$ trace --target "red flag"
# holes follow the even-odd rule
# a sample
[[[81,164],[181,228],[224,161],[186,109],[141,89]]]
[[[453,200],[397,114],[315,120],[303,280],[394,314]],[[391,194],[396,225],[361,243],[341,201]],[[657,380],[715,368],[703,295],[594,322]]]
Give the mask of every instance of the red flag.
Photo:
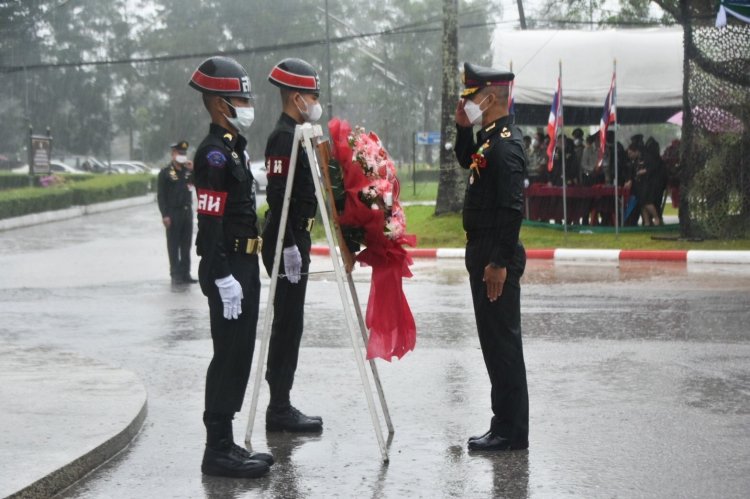
[[[613,73],[611,85],[604,104],[602,116],[600,120],[599,134],[600,144],[597,165],[597,169],[602,166],[604,155],[606,152],[606,137],[609,125],[616,122],[616,73]]]
[[[558,130],[563,126],[562,119],[562,100],[561,83],[560,78],[558,78],[556,91],[554,95],[548,121],[548,134],[550,138],[550,142],[547,149],[548,163],[548,170],[550,173],[553,169],[553,164],[554,152],[556,145],[556,139],[558,134]]]

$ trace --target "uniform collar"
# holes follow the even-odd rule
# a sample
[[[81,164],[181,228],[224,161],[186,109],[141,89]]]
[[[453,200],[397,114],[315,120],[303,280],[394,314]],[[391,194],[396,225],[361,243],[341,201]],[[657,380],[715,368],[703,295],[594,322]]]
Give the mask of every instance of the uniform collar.
[[[279,120],[280,122],[293,128],[300,123],[296,122],[288,113],[282,112],[280,117]]]
[[[478,142],[483,142],[492,136],[500,131],[506,126],[513,123],[513,119],[511,115],[506,115],[491,123],[479,130],[477,133]]]
[[[246,139],[241,135],[227,129],[215,123],[211,123],[210,126],[209,133],[221,138],[231,149],[235,150],[239,149],[244,150],[246,145]],[[227,135],[232,138],[228,139]]]

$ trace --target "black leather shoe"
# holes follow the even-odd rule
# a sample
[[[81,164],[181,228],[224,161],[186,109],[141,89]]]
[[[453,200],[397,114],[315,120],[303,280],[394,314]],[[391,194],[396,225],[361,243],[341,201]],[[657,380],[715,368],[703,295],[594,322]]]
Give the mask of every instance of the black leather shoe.
[[[470,442],[484,438],[488,436],[491,432],[491,430],[489,430],[483,434],[469,437],[468,442]]]
[[[189,284],[193,284],[198,282],[198,280],[193,278],[188,274],[188,275],[182,277],[181,279],[182,283]]]
[[[274,459],[272,455],[268,453],[252,452],[245,448],[235,443],[233,443],[232,451],[241,458],[246,459],[265,462],[266,464],[270,466],[274,464]]]
[[[267,463],[259,460],[250,460],[239,457],[232,447],[220,450],[214,449],[206,446],[201,467],[201,471],[206,475],[236,478],[257,478],[267,474],[270,468]]]
[[[322,418],[307,416],[291,405],[286,408],[279,410],[269,406],[266,413],[266,431],[273,431],[306,432],[313,433],[322,432]]]
[[[511,440],[491,432],[489,432],[480,438],[468,441],[468,449],[471,451],[499,451],[520,450],[527,449],[529,445],[528,441],[518,442],[512,442]]]

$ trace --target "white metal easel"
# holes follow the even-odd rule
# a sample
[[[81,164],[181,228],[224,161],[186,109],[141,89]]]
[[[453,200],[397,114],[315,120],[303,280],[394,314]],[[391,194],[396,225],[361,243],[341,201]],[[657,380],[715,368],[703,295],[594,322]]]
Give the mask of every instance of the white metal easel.
[[[328,144],[322,133],[320,125],[305,124],[296,126],[279,228],[285,227],[287,222],[290,202],[300,143],[302,142],[310,162],[317,200],[320,210],[344,312],[347,327],[350,333],[352,346],[383,462],[389,462],[388,445],[384,437],[373,396],[369,377],[365,367],[363,351],[356,332],[358,328],[363,342],[367,344],[368,336],[352,275],[345,271],[337,251],[343,251],[336,242],[329,214],[329,208],[323,195],[321,176],[325,177],[331,214],[335,216],[336,210],[327,175],[328,157],[323,158],[325,173],[321,168],[321,161],[313,144],[317,147],[317,151],[327,155]],[[250,442],[256,414],[264,366],[271,334],[274,310],[273,305],[279,273],[284,232],[281,228],[277,236],[274,260],[265,315],[260,351],[258,357],[245,441]],[[389,442],[394,430],[375,362],[370,358],[369,364],[383,415],[388,429]],[[348,297],[351,295],[357,318],[355,323]],[[345,279],[348,283],[348,294],[344,283]],[[333,217],[338,230],[337,217]]]

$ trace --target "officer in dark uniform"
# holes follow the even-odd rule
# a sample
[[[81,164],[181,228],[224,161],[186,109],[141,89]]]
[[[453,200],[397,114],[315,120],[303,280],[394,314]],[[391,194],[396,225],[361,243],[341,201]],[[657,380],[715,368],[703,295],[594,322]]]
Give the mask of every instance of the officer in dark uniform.
[[[204,474],[229,477],[254,478],[267,473],[273,461],[271,454],[251,453],[233,442],[232,418],[241,408],[251,368],[259,309],[260,289],[258,255],[262,241],[258,236],[256,209],[245,139],[241,134],[252,125],[254,110],[251,102],[250,81],[244,68],[231,58],[215,56],[205,60],[193,74],[189,84],[203,94],[203,102],[211,118],[209,133],[196,150],[194,171],[198,202],[198,231],[196,246],[201,259],[199,266],[200,287],[208,300],[214,354],[207,371],[204,420],[208,437],[201,469]]]
[[[492,387],[491,396],[493,415],[489,432],[469,439],[468,448],[475,451],[498,451],[528,448],[528,393],[522,345],[520,315],[520,280],[525,268],[525,251],[519,240],[523,205],[523,186],[527,162],[523,146],[522,133],[508,113],[508,91],[515,74],[511,72],[466,64],[464,72],[464,90],[456,111],[457,135],[455,152],[460,166],[469,170],[463,213],[463,224],[467,237],[465,260],[469,275],[479,339]],[[472,125],[481,126],[474,140]]]
[[[310,234],[317,208],[312,172],[305,150],[299,146],[287,223],[283,230],[283,260],[280,264],[280,274],[284,276],[278,280],[274,305],[274,315],[266,375],[270,390],[270,401],[266,414],[266,431],[318,432],[322,430],[322,418],[307,416],[291,405],[290,396],[297,364],[304,319],[304,305],[310,259],[311,238]],[[267,190],[268,209],[263,235],[265,243],[262,252],[264,266],[271,276],[279,225],[289,168],[294,135],[296,125],[319,120],[323,112],[319,100],[319,77],[311,65],[301,59],[287,58],[275,65],[267,79],[280,89],[283,110],[267,142],[265,154],[268,181]]]
[[[174,284],[193,283],[198,282],[190,276],[190,257],[193,225],[191,184],[193,163],[187,159],[188,141],[183,140],[171,145],[171,163],[159,172],[157,198],[162,220],[166,230],[168,255],[170,264],[170,276]]]

